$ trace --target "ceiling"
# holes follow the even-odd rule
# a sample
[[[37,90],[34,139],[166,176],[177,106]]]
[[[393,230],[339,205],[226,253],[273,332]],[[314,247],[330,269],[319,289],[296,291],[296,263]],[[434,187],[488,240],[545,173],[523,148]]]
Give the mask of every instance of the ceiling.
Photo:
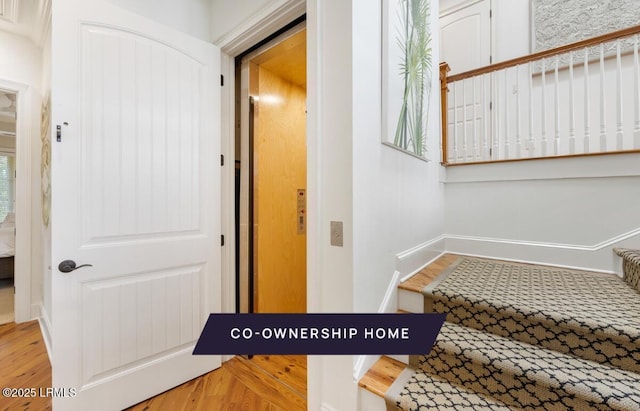
[[[253,62],[270,71],[280,77],[290,82],[303,88],[306,88],[306,30],[302,30],[292,36],[274,46],[252,59]]]

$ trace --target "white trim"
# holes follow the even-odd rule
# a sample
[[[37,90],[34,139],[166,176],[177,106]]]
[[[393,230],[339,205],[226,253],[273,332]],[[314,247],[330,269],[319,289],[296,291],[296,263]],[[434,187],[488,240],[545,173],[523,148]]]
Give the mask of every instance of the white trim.
[[[41,315],[37,319],[39,323],[41,332],[45,345],[50,362],[52,357],[51,352],[52,343],[51,338],[51,322],[48,314],[42,305],[40,305],[40,310]]]
[[[38,47],[42,48],[44,44],[51,29],[51,0],[39,0],[36,14],[34,17],[35,22],[32,37],[32,39]]]
[[[400,272],[402,277],[400,281],[404,281],[425,266],[425,261],[429,262],[440,256],[445,249],[444,244],[445,237],[441,235],[402,252],[396,254],[396,269]]]
[[[613,246],[613,245],[634,237],[640,236],[640,227],[593,245],[582,245],[540,242],[504,239],[484,237],[465,236],[455,235],[447,235],[444,237],[448,240],[452,239],[457,240],[476,241],[505,244],[529,246],[532,247],[541,247],[567,249],[582,251],[598,251]]]
[[[225,78],[225,85],[221,93],[221,146],[222,152],[225,156],[225,163],[221,175],[222,180],[221,195],[222,230],[226,239],[222,254],[222,311],[231,313],[235,311],[235,229],[234,225],[235,217],[235,117],[235,57],[256,44],[275,31],[283,27],[291,21],[293,16],[298,17],[306,12],[306,0],[275,0],[252,15],[230,32],[213,42],[221,48],[221,70]]]
[[[18,23],[18,7],[19,3],[18,0],[0,0],[2,3],[2,14],[0,14],[0,20],[4,20],[16,24]]]
[[[393,275],[391,280],[388,286],[384,297],[378,309],[378,313],[392,313],[397,311],[397,287],[400,282],[400,272],[396,270]]]
[[[396,270],[392,276],[391,280],[388,286],[384,297],[378,309],[377,313],[395,313],[398,309],[398,290],[397,288],[400,282],[400,272]],[[359,355],[354,366],[354,381],[359,381],[366,372],[380,357],[379,355]]]
[[[221,227],[222,233],[225,237],[225,243],[221,251],[221,275],[222,311],[226,313],[235,313],[235,241],[235,126],[235,82],[234,59],[221,52],[221,73],[225,79],[225,84],[221,89],[221,153],[225,159],[225,164],[221,171]]]
[[[358,382],[364,375],[368,370],[381,356],[379,355],[358,355],[354,365],[354,375],[353,373],[354,382]]]
[[[439,18],[442,18],[454,13],[463,9],[471,6],[477,3],[484,1],[485,0],[468,0],[468,1],[460,3],[444,10],[440,10]]]
[[[429,260],[418,267],[418,268],[411,272],[407,274],[403,277],[400,279],[400,283],[406,281],[415,275],[420,271],[439,258],[447,252],[443,251],[442,251],[434,257]]]
[[[35,102],[31,101],[34,91],[27,85],[6,80],[0,80],[0,89],[16,93],[17,118],[16,123],[16,170],[18,178],[16,186],[16,234],[14,268],[16,275],[14,275],[15,293],[15,322],[20,323],[33,319],[31,309],[31,285],[32,281],[31,260],[31,185],[31,141],[34,137],[32,127],[36,113],[32,112],[31,108]]]
[[[246,19],[235,28],[222,36],[212,42],[220,47],[225,54],[235,57],[256,44],[283,27],[294,19],[303,15],[306,11],[306,0],[273,0],[261,9]]]
[[[591,246],[537,242],[467,236],[447,235],[445,241],[447,252],[457,254],[494,258],[510,261],[559,266],[567,268],[609,273],[621,274],[619,259],[611,250],[612,246],[635,248],[640,247],[640,230],[636,230],[614,237]]]
[[[443,167],[443,173],[441,173],[441,181],[447,184],[461,183],[484,182],[524,181],[535,180],[558,180],[640,176],[640,153],[626,153],[624,154],[605,154],[594,156],[545,159],[512,162],[494,163],[489,163],[461,166]]]

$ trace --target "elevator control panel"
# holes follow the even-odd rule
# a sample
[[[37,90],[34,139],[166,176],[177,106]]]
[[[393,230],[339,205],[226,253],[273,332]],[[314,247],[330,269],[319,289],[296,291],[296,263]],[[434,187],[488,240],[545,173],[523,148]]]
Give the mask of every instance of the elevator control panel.
[[[297,192],[297,234],[301,235],[306,233],[306,189],[298,189]]]

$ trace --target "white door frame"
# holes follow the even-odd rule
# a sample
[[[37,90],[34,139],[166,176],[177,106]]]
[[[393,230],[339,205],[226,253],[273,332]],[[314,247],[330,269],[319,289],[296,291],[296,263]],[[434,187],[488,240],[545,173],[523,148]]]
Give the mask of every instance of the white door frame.
[[[34,129],[35,116],[40,112],[33,107],[40,103],[32,100],[38,95],[31,87],[25,84],[0,79],[0,89],[16,93],[16,108],[17,112],[16,127],[16,167],[17,179],[20,183],[16,185],[16,216],[16,231],[14,269],[15,301],[15,323],[28,321],[39,316],[39,312],[32,312],[31,289],[32,281],[31,258],[31,221],[32,217],[31,186],[31,141],[38,130]],[[38,116],[37,124],[41,123]]]
[[[235,149],[235,57],[256,44],[302,15],[306,12],[306,0],[278,0],[271,6],[261,10],[222,38],[215,42],[221,49],[221,69],[224,76],[224,86],[221,92],[222,105],[221,110],[222,119],[221,126],[221,151],[225,158],[225,165],[222,169],[222,203],[221,207],[222,219],[222,230],[225,237],[225,245],[222,249],[222,312],[235,313],[235,225],[235,173],[234,169]],[[224,362],[232,356],[223,356]]]

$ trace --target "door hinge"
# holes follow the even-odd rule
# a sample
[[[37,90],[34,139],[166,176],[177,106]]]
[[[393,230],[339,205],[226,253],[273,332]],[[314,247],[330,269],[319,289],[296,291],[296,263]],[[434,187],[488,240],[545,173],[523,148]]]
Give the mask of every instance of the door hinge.
[[[221,155],[221,166],[224,166],[224,155]]]
[[[492,57],[490,54],[489,59],[489,63],[492,64]]]
[[[225,239],[224,235],[221,235],[221,246],[224,246],[225,244]]]
[[[492,106],[492,102],[490,102],[489,104],[489,108],[491,111],[493,107]]]
[[[220,79],[220,85],[223,86],[224,86],[224,75],[221,74]]]
[[[489,148],[489,157],[493,156],[492,155],[492,148]]]

